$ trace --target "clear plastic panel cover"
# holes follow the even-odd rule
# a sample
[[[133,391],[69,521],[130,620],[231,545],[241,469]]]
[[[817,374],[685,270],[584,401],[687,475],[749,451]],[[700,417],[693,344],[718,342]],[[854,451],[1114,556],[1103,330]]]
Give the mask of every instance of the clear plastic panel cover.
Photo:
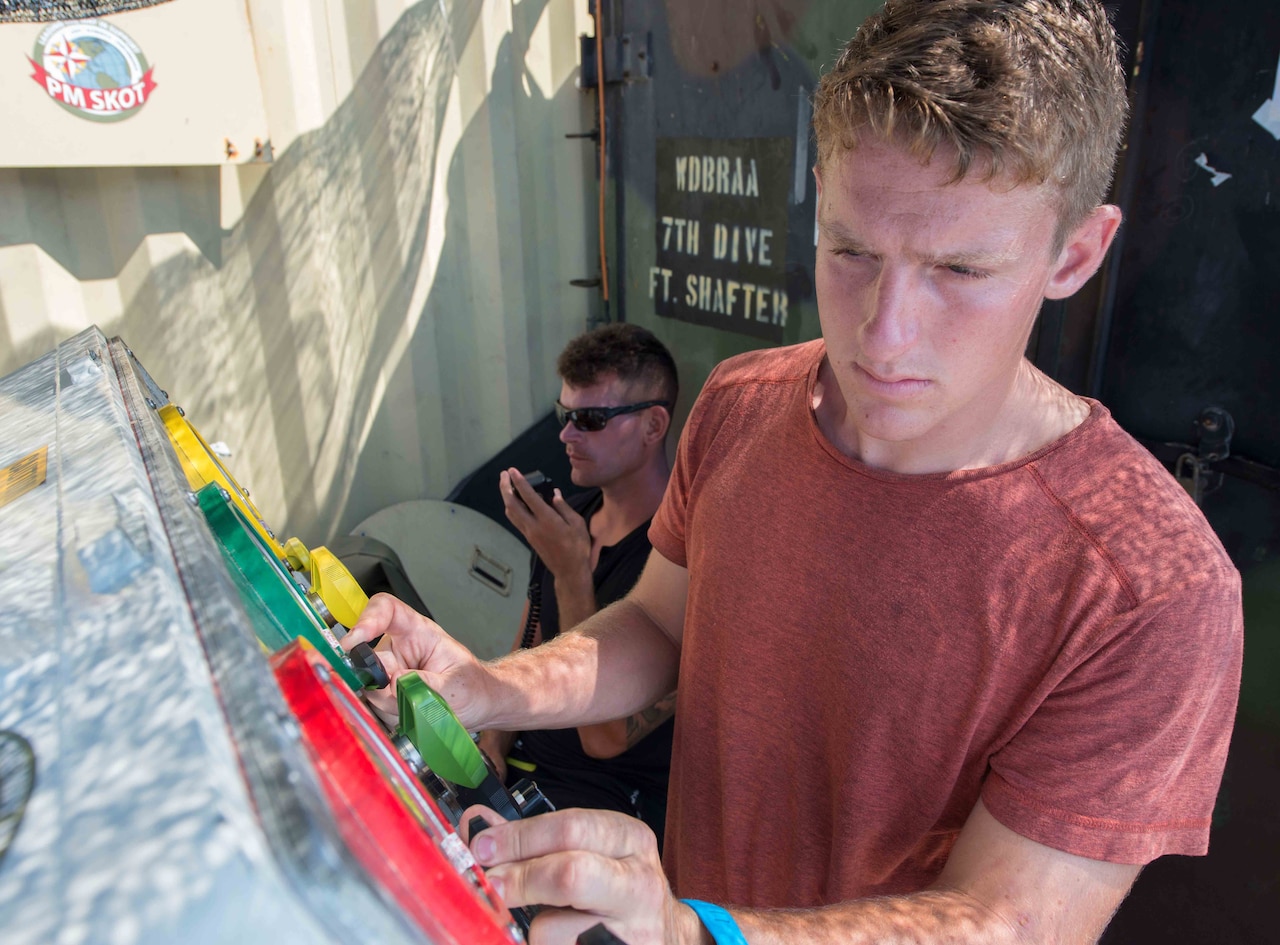
[[[0,922],[8,945],[105,942],[121,945],[143,943],[422,941],[399,912],[348,859],[298,734],[181,473],[127,351],[94,328],[0,381],[0,546]]]

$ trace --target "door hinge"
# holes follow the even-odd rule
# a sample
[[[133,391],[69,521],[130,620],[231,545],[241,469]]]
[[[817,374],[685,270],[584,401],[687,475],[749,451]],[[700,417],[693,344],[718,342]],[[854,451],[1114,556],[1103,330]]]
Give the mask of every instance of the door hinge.
[[[606,85],[647,81],[652,76],[652,32],[641,34],[624,33],[619,35],[605,35],[602,42],[604,62],[604,77]],[[580,35],[580,89],[595,89],[598,84],[595,36]]]

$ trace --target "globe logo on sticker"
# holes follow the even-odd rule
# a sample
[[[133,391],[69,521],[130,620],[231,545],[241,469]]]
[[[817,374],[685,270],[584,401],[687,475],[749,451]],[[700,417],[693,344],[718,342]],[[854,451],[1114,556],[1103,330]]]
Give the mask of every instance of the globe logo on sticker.
[[[28,57],[34,71],[31,77],[64,109],[89,120],[101,122],[122,121],[137,113],[149,99],[156,85],[152,78],[153,67],[149,66],[139,46],[124,32],[104,20],[55,22],[39,34],[32,57]]]

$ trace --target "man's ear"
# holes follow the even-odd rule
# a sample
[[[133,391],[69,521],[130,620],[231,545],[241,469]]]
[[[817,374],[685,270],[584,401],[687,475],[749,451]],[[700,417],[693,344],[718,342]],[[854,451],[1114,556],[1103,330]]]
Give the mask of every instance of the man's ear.
[[[821,207],[822,191],[823,184],[822,180],[821,167],[816,162],[812,169],[816,185],[816,206]]]
[[[668,409],[656,407],[645,411],[646,416],[645,421],[644,434],[646,442],[662,442],[668,431],[671,423],[671,415]]]
[[[1046,299],[1065,299],[1078,291],[1099,268],[1114,238],[1120,224],[1122,215],[1119,207],[1112,205],[1100,205],[1069,233],[1062,249],[1059,253],[1044,292]]]

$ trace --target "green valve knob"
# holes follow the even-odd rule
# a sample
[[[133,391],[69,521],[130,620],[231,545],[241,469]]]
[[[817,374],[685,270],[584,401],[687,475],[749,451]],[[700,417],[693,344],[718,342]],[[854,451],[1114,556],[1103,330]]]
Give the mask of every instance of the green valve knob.
[[[489,773],[482,754],[443,698],[426,684],[415,671],[399,677],[397,681],[397,700],[401,732],[417,750],[426,766],[440,778],[466,788],[477,788]]]

